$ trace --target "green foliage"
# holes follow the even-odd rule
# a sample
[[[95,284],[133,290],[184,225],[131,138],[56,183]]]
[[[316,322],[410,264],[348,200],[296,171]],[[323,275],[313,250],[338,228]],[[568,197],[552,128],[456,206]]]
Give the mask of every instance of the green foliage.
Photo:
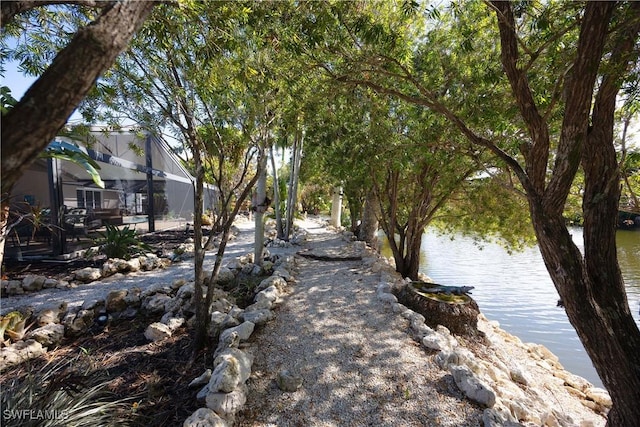
[[[0,86],[0,113],[4,116],[12,107],[16,105],[18,101],[12,96],[10,88],[6,86]]]
[[[92,362],[86,354],[80,353],[76,356],[66,357],[44,364],[40,369],[27,365],[27,373],[14,381],[4,383],[1,400],[3,411],[3,426],[12,427],[50,427],[63,425],[72,426],[90,425],[95,426],[117,425],[122,426],[132,425],[131,404],[141,396],[120,397],[109,391],[110,382],[101,369]],[[4,411],[21,411],[27,409],[36,414],[49,414],[49,416],[31,417],[7,417]]]
[[[15,342],[22,340],[27,332],[33,324],[26,325],[28,318],[18,311],[14,311],[0,317],[0,346],[9,344],[10,340]],[[5,340],[5,334],[8,336],[9,340]]]
[[[109,258],[129,259],[134,255],[143,252],[153,250],[150,246],[139,240],[135,229],[130,229],[128,225],[121,228],[108,224],[107,223],[105,232],[99,232],[100,237],[95,240],[95,244],[99,246],[99,251]]]
[[[101,178],[99,172],[100,166],[83,151],[80,148],[77,144],[58,140],[54,140],[40,156],[44,158],[55,158],[72,162],[84,168],[84,169],[91,177],[94,183],[100,188],[104,188],[104,183]]]

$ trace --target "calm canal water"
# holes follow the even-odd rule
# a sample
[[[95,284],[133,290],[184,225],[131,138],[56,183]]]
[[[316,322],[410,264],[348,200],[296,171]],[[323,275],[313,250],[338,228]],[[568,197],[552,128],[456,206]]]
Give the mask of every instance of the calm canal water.
[[[501,246],[494,244],[485,244],[479,248],[471,238],[442,236],[428,230],[423,237],[421,271],[438,283],[459,286],[474,286],[472,293],[482,312],[488,319],[498,321],[503,329],[527,342],[542,344],[558,356],[565,369],[588,380],[597,386],[603,387],[573,327],[570,325],[563,308],[557,307],[558,295],[547,272],[537,247],[510,254]],[[617,236],[619,261],[625,280],[630,307],[636,321],[640,326],[640,232],[619,230]],[[582,248],[582,228],[576,228],[571,230],[575,241]],[[382,251],[387,256],[391,256],[390,251]]]

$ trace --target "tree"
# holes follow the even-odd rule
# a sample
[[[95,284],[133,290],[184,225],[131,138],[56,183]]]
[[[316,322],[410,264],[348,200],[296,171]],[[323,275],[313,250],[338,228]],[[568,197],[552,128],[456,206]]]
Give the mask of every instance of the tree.
[[[52,140],[74,110],[91,89],[98,77],[110,67],[119,53],[126,48],[131,38],[142,24],[156,3],[126,0],[119,2],[89,2],[100,9],[98,16],[91,24],[79,29],[67,46],[58,53],[52,63],[29,89],[22,98],[2,119],[1,143],[2,147],[2,194],[9,194],[14,184],[23,171]],[[48,3],[49,2],[2,2],[2,26],[7,28],[15,15]]]
[[[245,107],[247,93],[240,81],[248,71],[241,67],[241,44],[234,39],[250,11],[242,7],[227,7],[218,3],[194,4],[176,11],[165,5],[158,7],[129,49],[120,59],[112,72],[102,82],[111,89],[101,92],[101,99],[110,110],[104,113],[126,114],[142,126],[156,133],[161,128],[173,132],[183,143],[181,150],[188,168],[196,177],[194,205],[195,284],[194,297],[196,309],[196,320],[194,328],[193,351],[194,358],[205,345],[210,319],[210,309],[219,272],[233,222],[243,202],[249,195],[259,176],[254,164],[259,148],[255,143],[255,123],[259,121],[255,112]],[[211,246],[213,234],[204,242],[202,227],[203,205],[203,188],[206,175],[210,177],[219,189],[219,202],[214,229],[220,229],[222,234],[210,276],[206,277],[204,267],[205,249]]]
[[[5,236],[9,214],[9,198],[14,185],[28,165],[32,163],[54,138],[77,106],[89,92],[100,75],[110,67],[119,53],[124,49],[156,3],[127,0],[119,2],[71,1],[72,4],[82,4],[99,10],[98,16],[89,24],[77,31],[67,45],[59,51],[52,62],[17,103],[7,110],[4,104],[1,121],[1,147],[2,151],[0,185],[1,208],[0,215],[0,235]],[[21,29],[15,22],[17,16],[31,12],[42,6],[65,3],[61,1],[21,1],[0,3],[3,38],[9,35],[20,35]],[[4,239],[0,244],[0,261],[4,253]]]
[[[615,151],[613,133],[616,96],[629,69],[638,59],[637,45],[640,28],[640,3],[597,2],[548,4],[496,2],[483,12],[476,4],[465,3],[464,10],[454,3],[452,8],[459,27],[449,30],[467,31],[464,43],[474,50],[483,50],[478,42],[497,28],[500,40],[499,58],[484,50],[486,57],[476,75],[462,68],[440,78],[463,82],[470,73],[479,84],[497,76],[495,87],[489,87],[476,104],[495,115],[499,112],[510,120],[499,129],[486,127],[481,121],[487,116],[480,111],[472,114],[448,93],[442,93],[418,65],[419,58],[395,58],[379,53],[359,62],[350,62],[351,70],[341,75],[341,80],[366,86],[427,108],[443,116],[474,145],[488,150],[516,176],[528,202],[529,211],[542,256],[569,318],[613,400],[607,423],[612,426],[631,426],[640,424],[640,336],[640,332],[631,315],[617,259],[615,243],[620,174]],[[579,166],[584,170],[583,218],[585,252],[583,256],[572,240],[562,213]],[[504,75],[495,76],[487,58],[495,58],[503,68]],[[423,37],[423,52],[429,54],[429,33]],[[500,82],[508,82],[510,95],[506,97]],[[496,18],[487,26],[489,12]],[[466,83],[465,90],[474,87]]]
[[[414,280],[418,280],[422,238],[424,231],[453,195],[459,192],[470,176],[477,171],[480,166],[472,156],[464,156],[459,149],[454,148],[457,135],[448,133],[446,128],[430,117],[432,112],[406,111],[407,117],[402,118],[403,114],[394,115],[393,120],[397,127],[396,134],[386,141],[386,147],[379,157],[391,159],[384,166],[380,166],[384,174],[381,180],[374,178],[374,190],[379,201],[380,211],[379,221],[385,233],[394,256],[397,272]],[[418,117],[409,117],[413,113]]]

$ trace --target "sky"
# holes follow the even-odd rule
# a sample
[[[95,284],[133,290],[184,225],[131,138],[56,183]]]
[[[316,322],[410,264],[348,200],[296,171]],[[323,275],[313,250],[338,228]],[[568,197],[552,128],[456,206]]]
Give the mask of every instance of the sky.
[[[10,61],[2,64],[4,68],[4,76],[2,76],[0,86],[8,86],[11,90],[11,94],[18,102],[37,78],[31,76],[27,76],[18,70],[18,62]],[[70,118],[70,121],[81,121],[82,119],[79,113],[74,112]]]
[[[17,63],[11,61],[2,64],[5,69],[5,74],[2,78],[2,85],[10,88],[14,98],[18,100],[21,98],[30,86],[37,78],[23,75],[20,71],[18,71]]]

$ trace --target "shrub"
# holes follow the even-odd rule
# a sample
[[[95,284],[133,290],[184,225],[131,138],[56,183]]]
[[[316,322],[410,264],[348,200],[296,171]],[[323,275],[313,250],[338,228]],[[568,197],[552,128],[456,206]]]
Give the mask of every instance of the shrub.
[[[131,256],[145,251],[152,251],[151,247],[138,239],[136,231],[128,226],[121,228],[108,224],[107,223],[105,232],[99,232],[100,237],[94,241],[99,247],[100,252],[110,258],[130,259]]]
[[[28,367],[25,375],[3,384],[3,391],[1,400],[3,411],[3,426],[70,426],[131,425],[132,411],[132,402],[141,396],[130,396],[122,399],[108,390],[109,380],[104,374],[78,355],[78,356],[47,363],[39,369]],[[25,415],[24,410],[28,410]]]
[[[8,345],[10,341],[5,339],[5,334],[11,339],[9,340],[17,341],[21,340],[32,325],[26,326],[27,318],[17,311],[13,311],[4,316],[0,316],[0,342],[4,345]]]

